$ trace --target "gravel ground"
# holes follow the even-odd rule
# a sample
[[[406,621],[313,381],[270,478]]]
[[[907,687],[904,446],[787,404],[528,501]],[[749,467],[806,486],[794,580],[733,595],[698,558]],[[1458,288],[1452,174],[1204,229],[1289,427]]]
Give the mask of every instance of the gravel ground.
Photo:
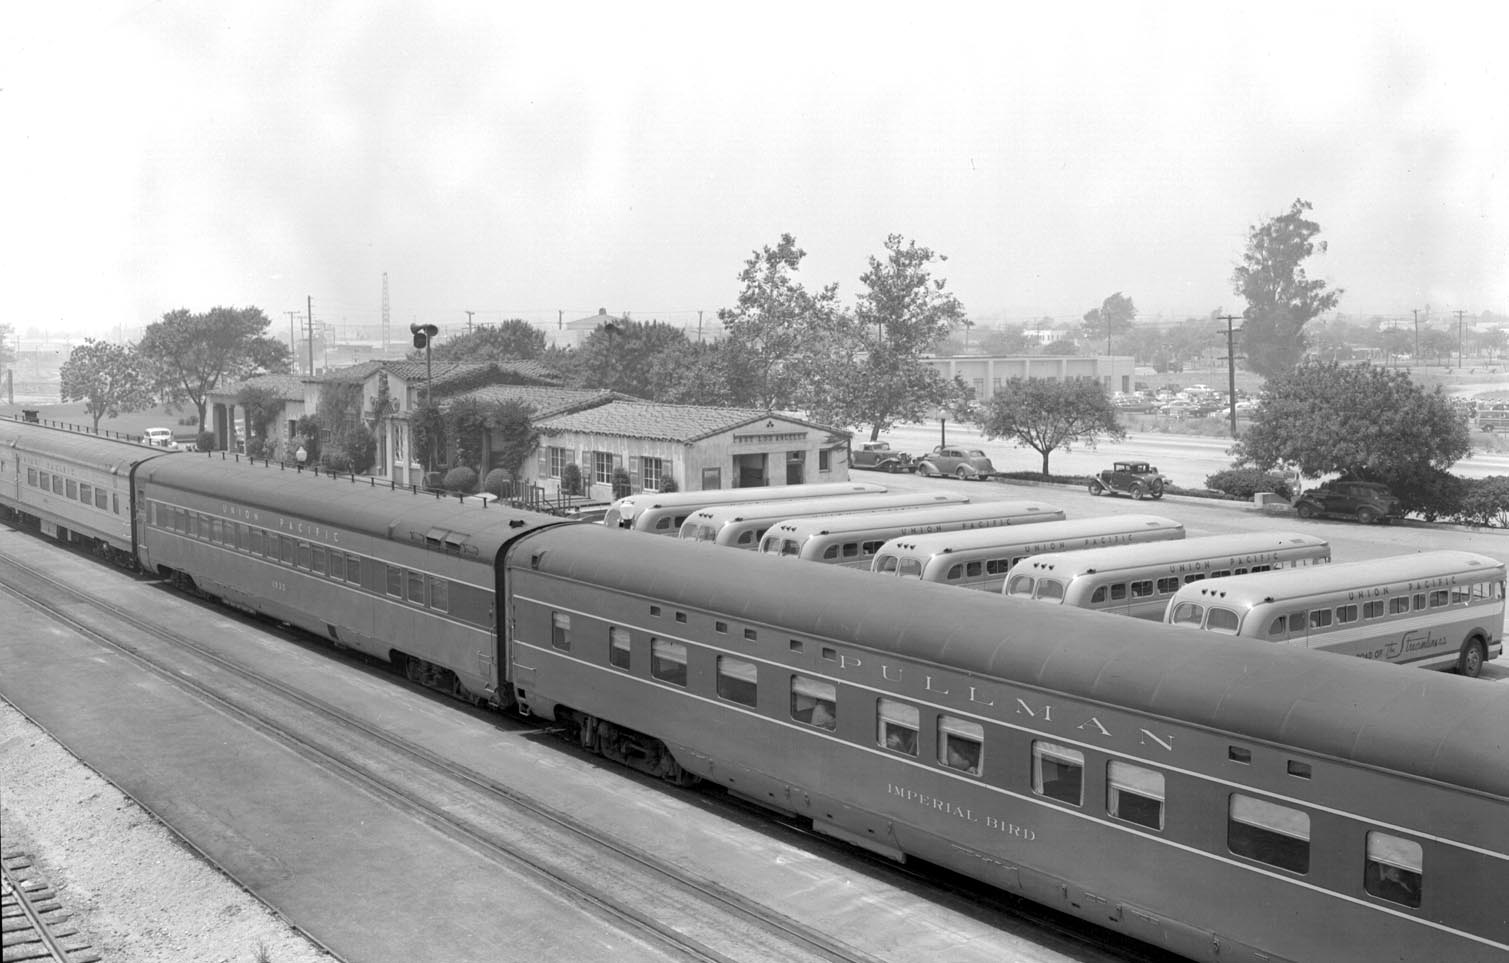
[[[57,892],[65,909],[106,961],[122,963],[328,963],[335,959],[295,931],[278,915],[188,848],[154,817],[80,761],[8,703],[0,699],[0,828],[7,852],[27,852]]]

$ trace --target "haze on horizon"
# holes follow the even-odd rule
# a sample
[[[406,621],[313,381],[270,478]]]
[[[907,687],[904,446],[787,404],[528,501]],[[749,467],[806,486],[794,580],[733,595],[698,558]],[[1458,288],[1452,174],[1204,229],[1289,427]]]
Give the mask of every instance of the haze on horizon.
[[[1350,316],[1509,312],[1509,113],[1503,13],[1493,5],[1269,4],[1259,10],[1193,3],[1092,3],[1041,12],[973,4],[833,6],[578,5],[544,11],[470,0],[440,4],[101,0],[91,5],[27,5],[0,41],[0,171],[7,215],[0,320],[14,329],[115,338],[178,308],[257,305],[278,325],[312,299],[317,321],[377,323],[386,272],[394,327],[419,319],[448,326],[521,317],[544,326],[606,310],[689,327],[735,301],[744,260],[789,232],[808,253],[798,278],[811,289],[833,282],[851,304],[867,262],[894,232],[949,257],[936,268],[975,319],[1073,321],[1117,290],[1134,299],[1144,322],[1243,309],[1229,282],[1251,227],[1306,199],[1330,249],[1306,263],[1308,273],[1346,291],[1338,310]]]

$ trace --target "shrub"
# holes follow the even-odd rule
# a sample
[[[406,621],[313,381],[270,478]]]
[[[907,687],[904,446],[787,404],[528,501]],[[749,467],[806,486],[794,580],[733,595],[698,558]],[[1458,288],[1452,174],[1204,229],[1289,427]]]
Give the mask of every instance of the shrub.
[[[1509,476],[1492,476],[1487,478],[1466,480],[1457,517],[1462,523],[1475,526],[1509,528]]]
[[[268,456],[268,447],[265,438],[260,437],[256,437],[249,440],[246,445],[246,455],[252,459],[266,459]]]
[[[213,432],[209,431],[200,431],[197,436],[196,441],[197,450],[203,452],[207,452],[215,450],[215,436]]]
[[[1427,465],[1414,471],[1402,472],[1382,477],[1364,477],[1368,480],[1384,483],[1400,501],[1406,513],[1418,514],[1428,521],[1458,517],[1463,512],[1463,501],[1468,489],[1468,480]]]
[[[666,475],[661,477],[659,491],[662,493],[669,493],[679,491],[678,486],[673,477]]]
[[[346,473],[352,471],[352,460],[348,453],[342,448],[324,451],[321,455],[320,462],[325,469],[333,473]]]
[[[579,467],[575,462],[567,464],[563,467],[560,478],[560,488],[563,493],[569,495],[578,495],[583,494],[582,487],[582,475]]]
[[[622,467],[618,467],[613,470],[611,478],[612,496],[615,499],[626,497],[631,494],[632,488],[631,478],[627,470]]]
[[[493,494],[501,499],[512,497],[512,480],[508,472],[501,468],[494,468],[486,474],[483,484],[483,490]]]
[[[446,491],[462,493],[471,493],[476,489],[477,481],[477,474],[472,468],[465,466],[458,466],[447,471],[443,476],[442,486]]]
[[[1254,468],[1228,469],[1206,477],[1206,487],[1240,500],[1250,500],[1257,492],[1272,492],[1287,498],[1292,497],[1292,490],[1289,482],[1283,475]]]

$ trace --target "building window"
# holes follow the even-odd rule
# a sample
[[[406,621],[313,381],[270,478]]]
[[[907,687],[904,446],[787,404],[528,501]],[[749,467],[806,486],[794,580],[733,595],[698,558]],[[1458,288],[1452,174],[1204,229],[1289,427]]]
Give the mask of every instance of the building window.
[[[820,449],[818,453],[818,467],[820,472],[826,472],[831,470],[831,458],[832,452],[828,449]]]
[[[565,448],[553,446],[549,448],[549,477],[560,477],[564,470],[565,466],[571,463],[570,451]]]
[[[614,456],[612,452],[593,452],[593,474],[594,482],[598,484],[611,485],[613,480]]]
[[[641,491],[659,491],[664,477],[664,460],[656,457],[641,457]]]

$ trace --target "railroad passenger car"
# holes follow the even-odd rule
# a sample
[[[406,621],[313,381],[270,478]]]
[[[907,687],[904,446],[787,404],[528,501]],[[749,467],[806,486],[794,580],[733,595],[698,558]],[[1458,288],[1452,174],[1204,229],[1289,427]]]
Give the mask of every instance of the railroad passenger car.
[[[1022,598],[1162,621],[1170,599],[1184,585],[1201,580],[1329,563],[1332,555],[1327,540],[1305,534],[1250,532],[1199,537],[1172,544],[1125,545],[1041,554],[1022,561],[1007,580],[1006,593]]]
[[[678,542],[655,540],[629,563],[602,549],[602,532],[570,527],[535,532],[508,553],[505,576],[515,622],[510,655],[520,706],[570,725],[585,746],[670,778],[701,777],[774,809],[807,817],[823,832],[895,858],[920,857],[1199,961],[1503,960],[1509,948],[1502,884],[1509,879],[1509,778],[1499,734],[1509,730],[1509,704],[1487,685],[1280,648],[1205,645],[1161,625],[822,567],[769,565],[746,553],[724,553],[716,567]]]
[[[391,662],[411,678],[472,701],[507,705],[494,627],[499,617],[495,563],[504,547],[535,529],[565,522],[543,514],[376,485],[372,481],[244,461],[216,452],[208,456],[183,455],[154,461],[138,472],[136,486],[142,521],[138,559],[142,568],[243,609],[285,621],[336,643]]]
[[[1182,524],[1160,516],[1133,514],[1045,522],[1025,529],[1012,526],[903,536],[887,541],[876,554],[870,570],[878,574],[912,578],[999,593],[1013,565],[1034,553],[1185,538]]]
[[[935,492],[897,492],[881,494],[870,494],[711,506],[698,509],[684,521],[679,532],[680,538],[754,551],[759,549],[761,539],[772,525],[788,519],[818,515],[848,514],[969,503],[969,497],[957,493]]]
[[[1063,510],[1036,501],[1003,500],[864,514],[801,517],[784,520],[770,527],[760,545],[761,553],[777,557],[800,559],[869,570],[876,554],[887,541],[902,536],[1064,520]]]
[[[167,453],[135,444],[80,431],[0,419],[0,508],[19,521],[35,525],[50,537],[96,549],[116,560],[129,560],[134,554],[131,493],[131,474],[141,465]]]
[[[604,526],[675,536],[688,515],[695,509],[714,505],[735,504],[756,501],[790,500],[843,495],[885,493],[888,489],[884,485],[862,482],[828,482],[780,486],[769,486],[660,493],[647,492],[620,498],[611,504],[603,519]]]

